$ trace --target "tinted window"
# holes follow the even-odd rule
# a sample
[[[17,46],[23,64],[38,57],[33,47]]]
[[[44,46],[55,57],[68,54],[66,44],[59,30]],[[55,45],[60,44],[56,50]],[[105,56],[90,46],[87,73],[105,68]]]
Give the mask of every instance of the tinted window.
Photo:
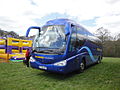
[[[80,34],[85,35],[85,32],[83,28],[79,27],[77,27],[77,32]]]
[[[76,47],[76,27],[74,26],[71,27],[72,31],[70,43],[70,46],[69,51],[74,51]]]
[[[84,32],[83,28],[77,27],[77,39],[76,44],[77,48],[80,48],[84,43],[86,37],[85,34],[85,30]]]

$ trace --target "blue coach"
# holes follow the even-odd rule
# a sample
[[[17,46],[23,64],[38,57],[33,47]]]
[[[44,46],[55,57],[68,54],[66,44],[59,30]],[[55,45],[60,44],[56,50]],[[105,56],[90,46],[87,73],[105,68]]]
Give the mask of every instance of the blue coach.
[[[30,56],[29,62],[31,67],[34,68],[47,71],[56,72],[65,74],[73,71],[82,72],[84,71],[85,67],[87,67],[89,65],[96,63],[100,63],[102,59],[102,45],[100,40],[83,27],[75,22],[71,20],[67,19],[54,19],[56,20],[51,20],[47,22],[44,26],[40,27],[30,27],[27,31],[26,35],[28,38],[29,33],[31,29],[38,29],[38,33],[35,37],[33,43],[32,50]]]

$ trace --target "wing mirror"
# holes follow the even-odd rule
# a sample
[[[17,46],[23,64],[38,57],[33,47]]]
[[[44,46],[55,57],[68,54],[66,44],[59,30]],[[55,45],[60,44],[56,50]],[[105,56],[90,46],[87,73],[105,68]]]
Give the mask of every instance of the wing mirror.
[[[26,33],[26,36],[27,38],[31,29],[38,29],[39,31],[39,36],[40,34],[41,28],[37,26],[33,26],[29,27]]]

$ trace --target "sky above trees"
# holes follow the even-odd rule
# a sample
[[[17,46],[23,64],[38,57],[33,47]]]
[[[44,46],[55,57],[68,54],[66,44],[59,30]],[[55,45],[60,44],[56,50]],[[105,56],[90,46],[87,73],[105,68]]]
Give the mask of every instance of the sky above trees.
[[[99,27],[103,27],[107,29],[114,35],[119,33],[120,31],[120,0],[0,0],[0,28],[9,31],[14,31],[20,35],[25,35],[25,33],[28,27],[33,26],[42,26],[47,21],[52,19],[61,18],[68,18],[74,20],[78,23],[79,23],[85,27],[89,30],[94,33]]]

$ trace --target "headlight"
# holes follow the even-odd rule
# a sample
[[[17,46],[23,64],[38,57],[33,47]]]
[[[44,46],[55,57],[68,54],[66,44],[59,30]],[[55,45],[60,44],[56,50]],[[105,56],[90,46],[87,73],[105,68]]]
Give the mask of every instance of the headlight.
[[[68,63],[66,62],[68,61],[64,60],[56,63],[54,63],[54,65],[59,66],[64,66]]]
[[[29,61],[31,62],[35,62],[35,59],[32,57],[31,56]]]

